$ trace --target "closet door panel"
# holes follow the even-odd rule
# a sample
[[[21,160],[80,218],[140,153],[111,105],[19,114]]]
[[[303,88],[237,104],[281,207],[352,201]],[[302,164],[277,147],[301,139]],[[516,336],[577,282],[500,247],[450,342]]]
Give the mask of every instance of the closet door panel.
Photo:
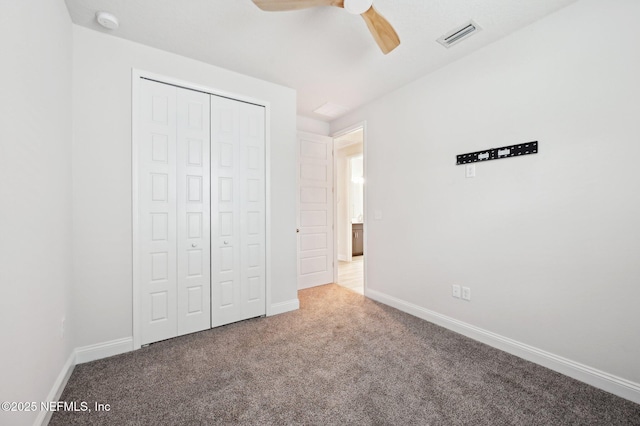
[[[264,315],[266,311],[265,298],[265,265],[266,219],[265,210],[266,204],[265,195],[266,191],[265,172],[265,120],[264,107],[240,102],[239,107],[240,128],[239,132],[240,158],[239,171],[241,198],[239,215],[241,223],[240,227],[241,235],[241,302],[243,319]]]
[[[176,223],[176,87],[142,79],[138,142],[138,161],[139,252],[139,263],[137,271],[141,289],[140,305],[142,336],[141,343],[145,344],[177,336],[177,326],[176,303],[177,297],[176,276],[177,255],[176,248],[177,236]]]
[[[263,107],[156,82],[142,78],[136,135],[137,179],[134,198],[136,210],[137,262],[134,268],[140,293],[135,315],[140,324],[142,345],[265,314],[266,244],[265,112]]]
[[[178,88],[177,93],[177,280],[177,302],[178,334],[180,335],[211,328],[210,303],[210,152],[210,127],[209,94]]]
[[[265,234],[265,128],[264,107],[254,105],[219,97],[211,96],[212,152],[212,321],[213,327],[266,314],[265,297]]]
[[[239,102],[211,95],[211,197],[212,203],[211,226],[211,238],[212,254],[211,258],[212,280],[211,304],[212,310],[212,326],[214,327],[242,320],[240,278],[240,219],[238,215],[241,197],[238,174],[240,152],[239,143]]]

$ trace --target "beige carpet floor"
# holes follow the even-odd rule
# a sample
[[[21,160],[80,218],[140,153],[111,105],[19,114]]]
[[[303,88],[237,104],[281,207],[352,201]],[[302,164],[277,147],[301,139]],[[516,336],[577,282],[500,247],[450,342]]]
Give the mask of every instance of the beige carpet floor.
[[[326,425],[640,425],[640,406],[368,299],[335,284],[300,291],[301,310],[295,312],[250,320],[157,343],[137,351],[77,366],[62,396],[67,401],[109,403],[112,409],[107,412],[56,412],[52,418],[51,425],[97,424],[110,425],[208,425],[219,424],[286,425],[291,424]]]

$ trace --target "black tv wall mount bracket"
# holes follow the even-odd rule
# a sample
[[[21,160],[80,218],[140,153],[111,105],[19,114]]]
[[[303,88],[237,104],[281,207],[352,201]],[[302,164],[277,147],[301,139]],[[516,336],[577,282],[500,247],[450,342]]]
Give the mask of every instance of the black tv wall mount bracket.
[[[485,150],[466,154],[456,155],[456,165],[478,162],[494,160],[505,158],[534,154],[538,153],[538,141],[529,142]]]

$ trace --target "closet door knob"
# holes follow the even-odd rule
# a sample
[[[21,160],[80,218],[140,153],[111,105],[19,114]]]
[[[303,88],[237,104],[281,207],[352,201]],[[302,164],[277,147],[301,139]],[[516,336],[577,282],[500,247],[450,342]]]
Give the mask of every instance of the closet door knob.
[[[225,239],[224,244],[227,245],[228,243],[227,239],[226,241]]]
[[[197,247],[197,244],[196,243],[192,243],[191,246],[193,248]]]

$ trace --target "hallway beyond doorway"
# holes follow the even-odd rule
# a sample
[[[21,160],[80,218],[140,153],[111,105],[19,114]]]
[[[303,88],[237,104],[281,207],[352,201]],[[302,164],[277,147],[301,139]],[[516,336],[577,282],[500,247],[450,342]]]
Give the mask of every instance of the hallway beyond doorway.
[[[363,275],[364,263],[364,256],[360,255],[361,256],[354,256],[351,262],[343,261],[339,261],[338,270],[338,277],[337,284],[343,287],[347,288],[360,294],[364,294],[364,285],[363,287],[364,279]]]

